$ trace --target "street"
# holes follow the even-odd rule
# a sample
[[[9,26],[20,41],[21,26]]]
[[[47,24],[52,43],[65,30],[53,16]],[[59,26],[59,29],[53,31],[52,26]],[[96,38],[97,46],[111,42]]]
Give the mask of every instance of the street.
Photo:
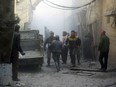
[[[77,70],[71,71],[70,68],[70,63],[69,63],[66,65],[62,65],[61,71],[60,72],[56,72],[56,69],[54,65],[54,64],[53,60],[51,63],[51,67],[47,67],[45,63],[40,71],[39,69],[38,71],[38,68],[28,67],[22,68],[19,72],[19,78],[23,84],[23,85],[25,85],[20,87],[116,87],[116,75],[115,71],[113,72],[114,71],[108,72],[103,72],[87,71],[81,71]],[[80,68],[84,66],[81,64],[85,64],[85,61],[83,61],[80,65],[75,68]],[[95,65],[94,65],[91,67],[89,64],[88,66],[85,66],[91,68],[93,67],[94,68],[97,66]],[[16,85],[14,84],[13,86],[15,87]],[[87,60],[86,63],[88,62]]]

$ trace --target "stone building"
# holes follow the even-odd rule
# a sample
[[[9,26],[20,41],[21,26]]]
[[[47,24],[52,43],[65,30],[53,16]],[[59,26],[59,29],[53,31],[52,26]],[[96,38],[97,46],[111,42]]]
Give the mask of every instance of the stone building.
[[[115,65],[116,58],[115,60],[116,52],[116,37],[115,39],[116,35],[116,0],[94,0],[91,4],[86,7],[86,10],[87,8],[85,15],[86,13],[86,19],[83,19],[84,22],[80,22],[80,26],[81,25],[85,24],[85,20],[86,21],[86,25],[85,25],[87,29],[86,31],[90,33],[91,33],[93,39],[94,55],[98,60],[98,53],[97,49],[99,41],[100,34],[101,30],[105,30],[107,35],[110,39],[110,45],[109,60],[109,65],[113,68],[115,68],[116,64]],[[83,18],[82,11],[82,9],[78,14],[78,16],[81,16],[78,18]],[[88,0],[90,1],[87,1],[87,3],[91,1],[92,0]],[[84,35],[83,32],[82,35]]]
[[[12,42],[14,30],[14,25],[18,23],[19,22],[16,18],[15,20],[15,16],[19,16],[20,20],[20,25],[22,30],[27,29],[27,26],[25,29],[24,27],[27,22],[27,25],[31,22],[33,14],[33,8],[35,8],[37,4],[38,4],[40,0],[36,0],[36,1],[32,3],[31,0],[0,0],[0,86],[9,85],[11,83],[12,79],[12,65],[10,60],[10,56],[12,47]],[[17,15],[14,15],[15,14]]]
[[[16,5],[15,6],[15,11],[16,17],[17,15],[20,19],[20,21],[19,25],[21,26],[21,30],[29,30],[30,29],[29,26],[33,18],[33,12],[36,7],[40,2],[42,0],[15,0]]]
[[[116,0],[103,0],[102,11],[103,12],[102,15],[102,25],[104,28],[104,30],[106,30],[108,37],[109,35],[110,41],[110,56],[109,54],[110,64],[114,67],[116,67],[116,62],[115,64],[116,60],[116,57],[115,59],[116,55]]]

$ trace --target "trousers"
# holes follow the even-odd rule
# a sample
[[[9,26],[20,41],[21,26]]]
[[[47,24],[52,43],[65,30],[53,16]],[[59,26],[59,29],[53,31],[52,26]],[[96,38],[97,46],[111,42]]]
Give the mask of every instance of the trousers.
[[[108,52],[100,52],[99,60],[101,67],[101,69],[105,69],[106,70],[107,69],[108,57]]]

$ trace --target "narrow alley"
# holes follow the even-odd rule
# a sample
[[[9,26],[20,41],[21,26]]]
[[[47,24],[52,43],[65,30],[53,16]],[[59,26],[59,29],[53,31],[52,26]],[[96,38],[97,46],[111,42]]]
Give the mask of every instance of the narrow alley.
[[[0,87],[116,87],[116,0],[0,0]]]

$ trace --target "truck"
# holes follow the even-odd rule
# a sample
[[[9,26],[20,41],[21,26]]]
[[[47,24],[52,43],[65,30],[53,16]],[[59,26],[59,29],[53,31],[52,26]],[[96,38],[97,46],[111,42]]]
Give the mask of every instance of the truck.
[[[29,30],[27,31],[20,31],[21,41],[20,42],[22,49],[25,53],[25,55],[24,56],[20,55],[19,56],[19,66],[24,65],[28,65],[37,67],[41,68],[42,65],[44,60],[43,44],[43,36],[39,34],[39,30]]]

